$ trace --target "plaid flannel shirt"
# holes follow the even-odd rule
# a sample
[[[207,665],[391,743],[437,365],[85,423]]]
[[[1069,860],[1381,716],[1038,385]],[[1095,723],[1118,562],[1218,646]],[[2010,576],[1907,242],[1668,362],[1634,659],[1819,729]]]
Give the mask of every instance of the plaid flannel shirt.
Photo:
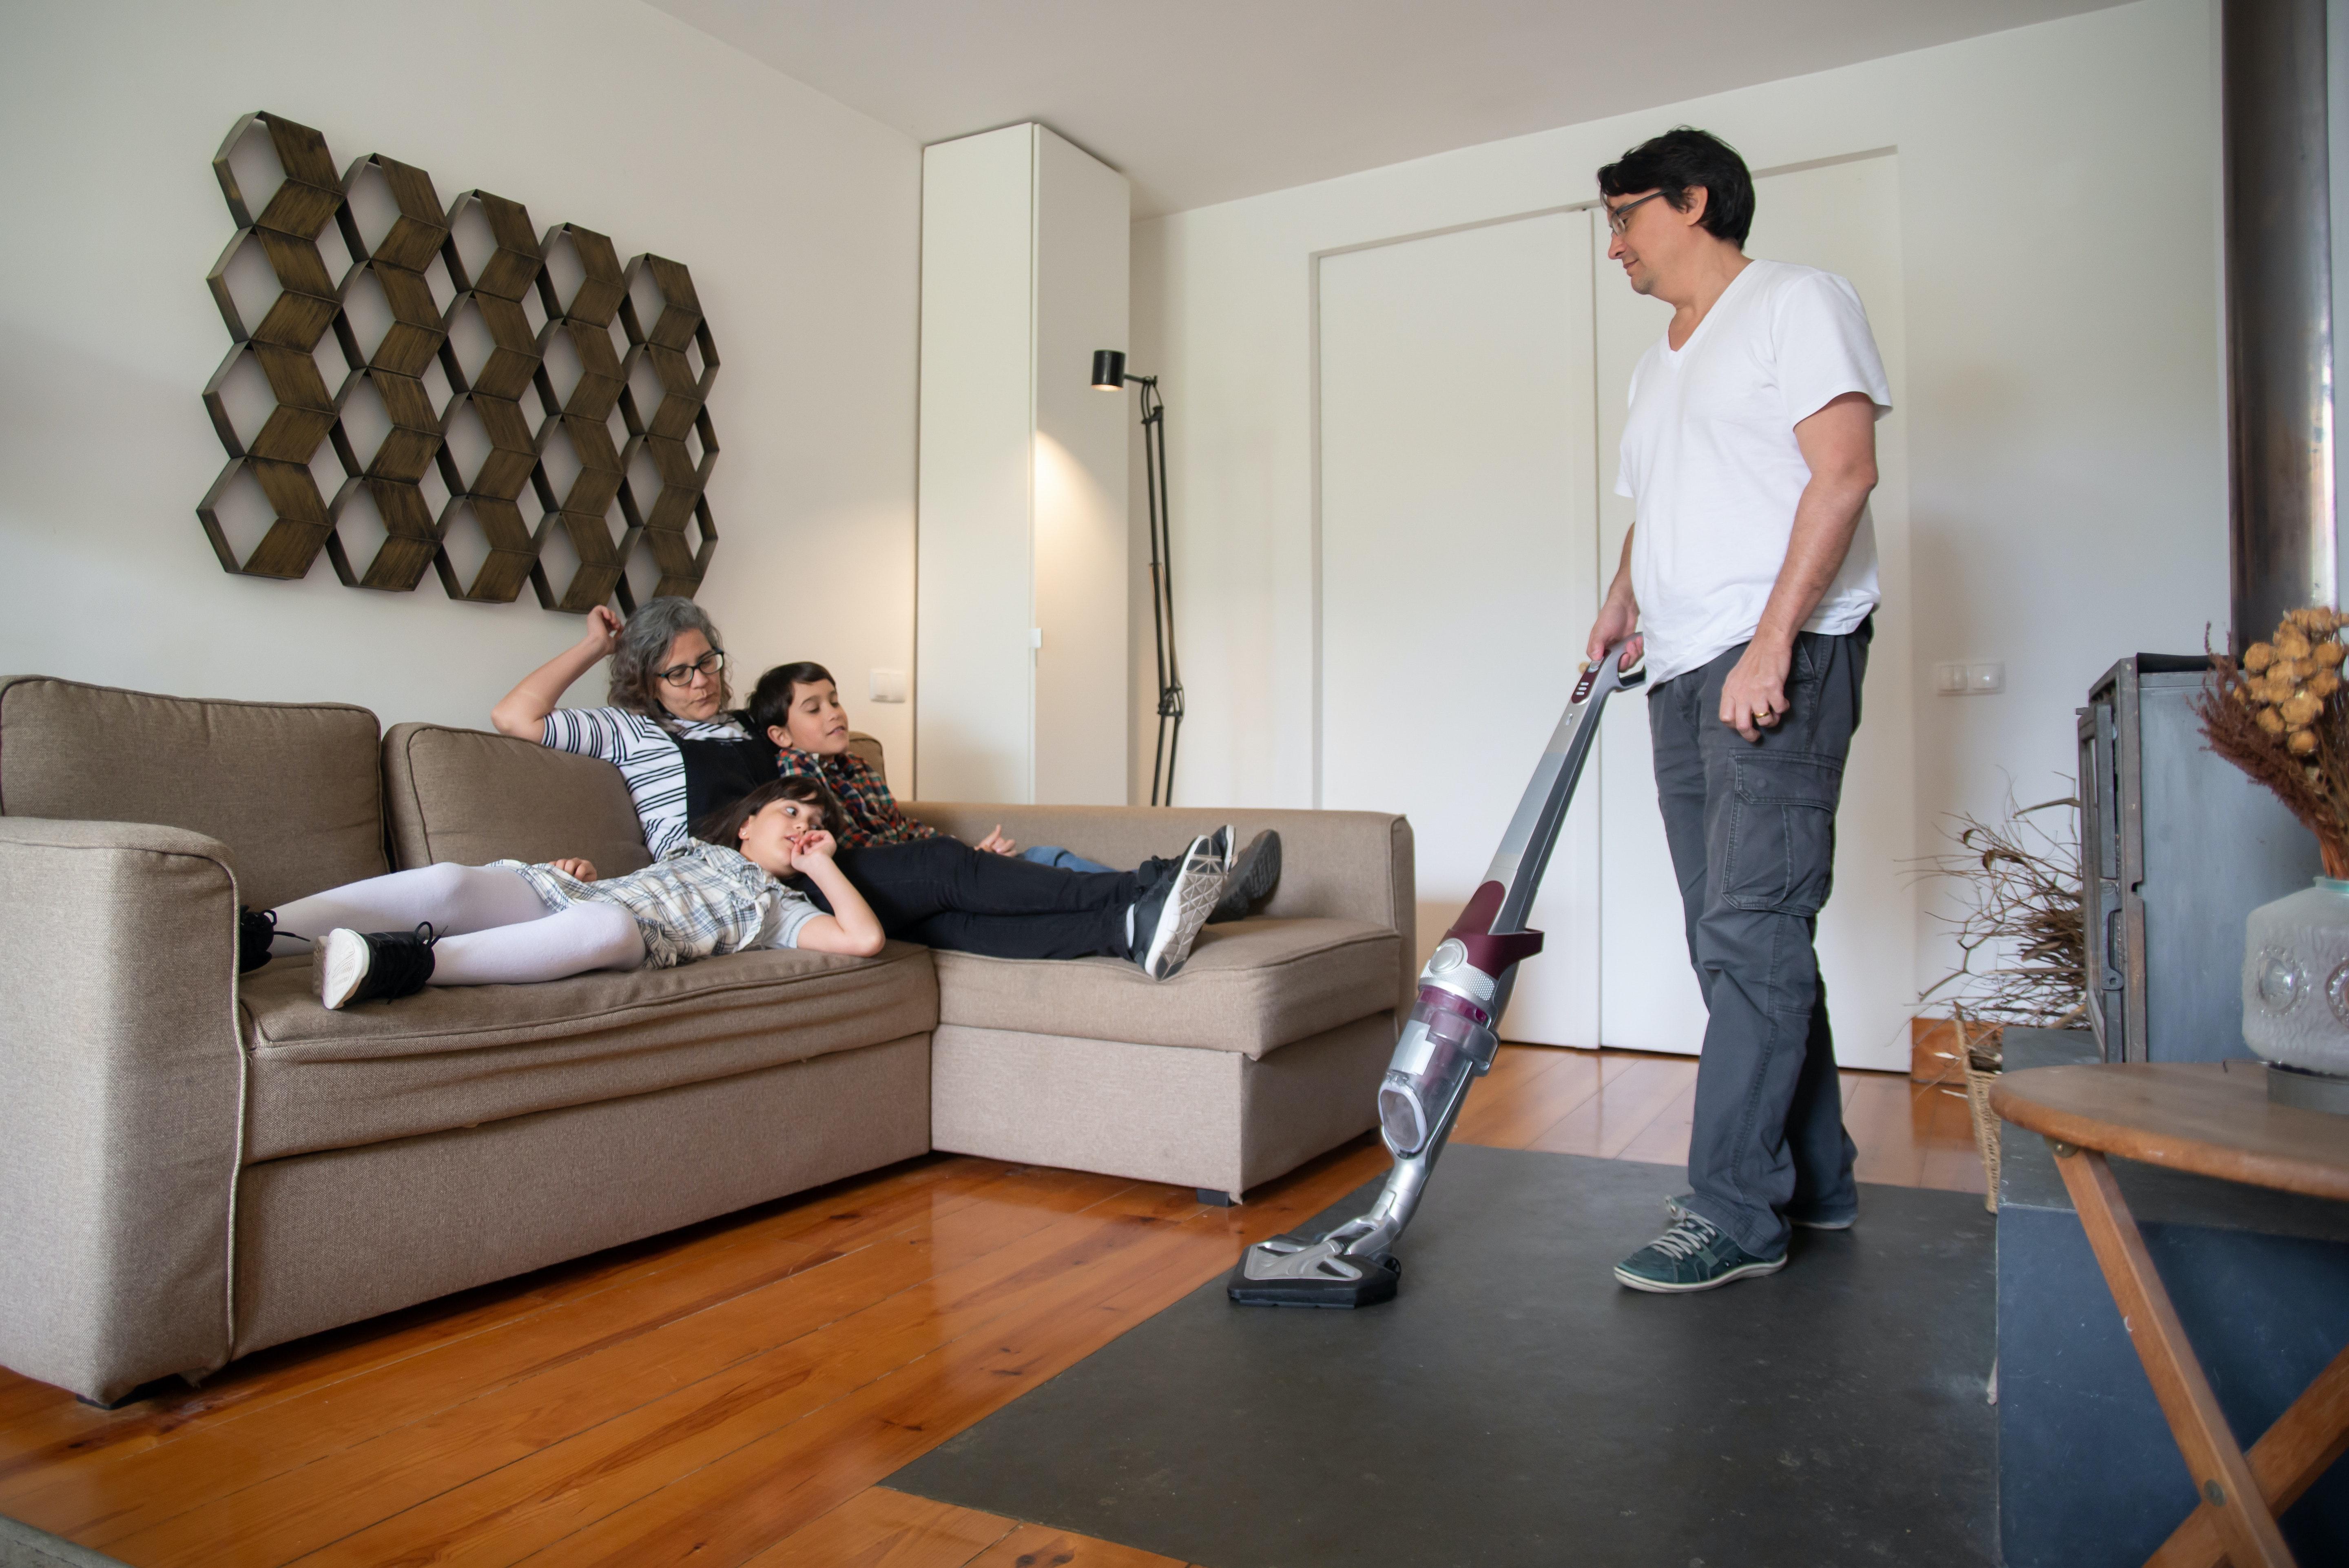
[[[582,882],[549,865],[530,865],[508,859],[492,864],[520,875],[552,912],[580,902],[605,902],[625,909],[636,921],[647,952],[646,968],[663,968],[759,947],[795,947],[800,929],[819,912],[807,897],[780,883],[738,851],[689,839],[685,847],[639,871],[594,882]]]
[[[936,828],[905,817],[881,775],[852,751],[827,757],[794,748],[783,748],[779,754],[779,777],[812,776],[825,784],[839,798],[850,820],[834,834],[842,846],[857,847],[894,845],[942,836]]]

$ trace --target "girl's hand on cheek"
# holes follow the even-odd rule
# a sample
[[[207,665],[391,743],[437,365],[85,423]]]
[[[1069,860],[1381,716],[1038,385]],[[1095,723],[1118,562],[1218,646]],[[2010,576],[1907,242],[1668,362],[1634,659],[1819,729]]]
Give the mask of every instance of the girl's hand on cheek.
[[[814,829],[801,836],[794,844],[795,858],[831,861],[837,847],[833,836],[824,829]]]

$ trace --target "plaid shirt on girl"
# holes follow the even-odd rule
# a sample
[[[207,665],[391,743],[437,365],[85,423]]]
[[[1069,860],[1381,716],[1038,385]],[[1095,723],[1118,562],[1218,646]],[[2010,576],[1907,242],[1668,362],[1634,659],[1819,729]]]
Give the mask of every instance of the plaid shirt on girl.
[[[843,846],[860,847],[901,844],[941,836],[937,829],[905,817],[881,775],[852,751],[828,757],[787,746],[780,752],[779,778],[812,777],[829,787],[841,802],[851,820],[834,834]]]
[[[659,969],[755,948],[796,947],[799,930],[820,911],[803,894],[782,885],[738,851],[688,838],[684,848],[637,872],[585,883],[549,865],[528,865],[509,859],[492,863],[523,877],[551,912],[583,901],[618,905],[633,917],[646,949],[645,967]]]

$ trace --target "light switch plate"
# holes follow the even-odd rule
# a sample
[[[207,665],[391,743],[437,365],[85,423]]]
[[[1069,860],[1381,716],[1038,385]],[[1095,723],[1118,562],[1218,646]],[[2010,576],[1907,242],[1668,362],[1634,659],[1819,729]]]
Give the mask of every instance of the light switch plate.
[[[1933,665],[1934,689],[1938,694],[1955,695],[1999,693],[2004,691],[2004,667],[2002,661],[1938,661]]]
[[[908,700],[908,681],[905,670],[874,668],[869,671],[869,696],[871,701],[880,703],[905,703]]]

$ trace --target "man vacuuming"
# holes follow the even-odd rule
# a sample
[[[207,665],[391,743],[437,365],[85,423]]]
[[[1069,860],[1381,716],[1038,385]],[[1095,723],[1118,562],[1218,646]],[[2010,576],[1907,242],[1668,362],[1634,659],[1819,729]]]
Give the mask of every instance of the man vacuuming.
[[[1743,254],[1754,210],[1754,182],[1739,154],[1711,134],[1683,127],[1644,143],[1598,171],[1616,260],[1634,290],[1674,306],[1669,328],[1634,369],[1616,492],[1634,501],[1635,524],[1588,643],[1592,660],[1630,639],[1626,666],[1645,653],[1658,794],[1683,904],[1689,951],[1710,1012],[1699,1068],[1686,1196],[1669,1201],[1671,1227],[1614,1269],[1624,1286],[1663,1293],[1699,1291],[1784,1267],[1792,1226],[1844,1229],[1856,1218],[1855,1148],[1844,1128],[1826,996],[1813,947],[1816,916],[1830,891],[1835,813],[1860,701],[1878,580],[1868,497],[1877,480],[1873,424],[1889,410],[1889,388],[1858,296],[1841,276]]]

